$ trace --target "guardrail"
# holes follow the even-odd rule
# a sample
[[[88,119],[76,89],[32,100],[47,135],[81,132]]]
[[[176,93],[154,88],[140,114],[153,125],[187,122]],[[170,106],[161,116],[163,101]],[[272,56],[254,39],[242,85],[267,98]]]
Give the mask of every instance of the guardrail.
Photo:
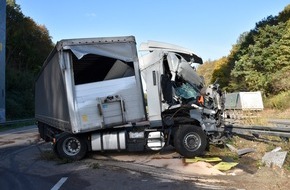
[[[257,135],[263,135],[276,136],[281,137],[290,138],[290,128],[288,127],[276,127],[258,126],[247,126],[231,125],[227,125],[224,127],[224,131],[226,131],[230,133],[244,135],[248,134]]]
[[[16,124],[28,122],[32,122],[35,121],[35,118],[30,118],[28,119],[14,120],[4,122],[0,122],[0,126],[4,126]]]
[[[273,124],[277,126],[278,127],[282,127],[280,126],[285,127],[290,127],[290,120],[288,119],[270,119],[268,122]]]

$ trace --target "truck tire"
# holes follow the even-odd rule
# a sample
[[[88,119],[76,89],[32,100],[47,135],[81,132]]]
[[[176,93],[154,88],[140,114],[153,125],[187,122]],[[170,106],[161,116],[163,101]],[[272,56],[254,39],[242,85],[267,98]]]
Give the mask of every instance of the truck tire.
[[[88,148],[84,138],[77,136],[69,134],[65,134],[65,135],[59,138],[56,144],[56,151],[59,157],[73,161],[80,160],[85,156],[88,150]]]
[[[200,127],[192,125],[183,125],[179,127],[174,136],[174,145],[178,153],[179,153],[183,156],[189,158],[201,155],[203,154],[206,148],[208,143],[206,135],[202,129]]]

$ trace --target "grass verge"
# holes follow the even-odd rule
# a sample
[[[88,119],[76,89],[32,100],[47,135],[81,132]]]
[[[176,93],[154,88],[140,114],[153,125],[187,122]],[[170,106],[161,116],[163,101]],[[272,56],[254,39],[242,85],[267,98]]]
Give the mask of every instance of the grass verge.
[[[284,163],[283,168],[290,172],[290,154],[289,156],[290,148],[290,142],[282,139],[278,137],[268,136],[261,136],[257,138],[249,136],[249,138],[237,136],[234,136],[226,141],[226,144],[229,144],[233,146],[237,149],[251,148],[255,149],[255,152],[250,153],[240,156],[235,152],[232,151],[224,145],[225,146],[221,146],[211,145],[209,150],[207,154],[209,156],[216,156],[220,157],[224,161],[233,162],[238,162],[240,167],[244,170],[250,173],[255,173],[259,169],[265,165],[262,162],[262,158],[266,153],[271,151],[277,147],[281,147],[282,151],[287,151],[288,154]]]
[[[282,110],[286,110],[286,109],[290,108],[290,91],[285,91],[287,92],[282,92],[279,94],[272,97],[267,98],[266,101],[264,98],[264,103],[266,108]]]

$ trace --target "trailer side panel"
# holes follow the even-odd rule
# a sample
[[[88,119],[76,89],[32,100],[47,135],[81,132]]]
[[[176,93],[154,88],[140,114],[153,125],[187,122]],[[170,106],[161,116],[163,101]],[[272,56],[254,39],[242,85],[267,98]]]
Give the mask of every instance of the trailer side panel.
[[[44,66],[44,68],[40,74],[36,82],[35,95],[35,113],[36,120],[47,124],[51,126],[59,128],[66,131],[70,131],[70,119],[69,115],[67,98],[66,93],[65,86],[65,82],[63,79],[62,72],[59,63],[59,54],[55,53],[52,57]]]

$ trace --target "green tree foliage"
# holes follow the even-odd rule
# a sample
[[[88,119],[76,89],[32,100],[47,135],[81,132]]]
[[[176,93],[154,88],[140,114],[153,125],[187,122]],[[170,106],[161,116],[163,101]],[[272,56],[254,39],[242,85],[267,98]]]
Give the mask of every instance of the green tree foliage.
[[[24,16],[20,9],[19,5],[13,6],[7,5],[7,53],[6,58],[7,68],[13,68],[19,70],[27,70],[37,72],[47,55],[51,50],[53,46],[49,33],[45,26],[36,24],[31,18]]]
[[[12,119],[32,117],[34,116],[34,79],[45,59],[54,46],[48,31],[45,26],[36,24],[32,19],[23,15],[19,6],[13,0],[9,0],[7,3],[7,27],[6,50],[6,102],[7,119]]]
[[[231,73],[233,79],[238,79],[243,82],[243,85],[245,89],[250,91],[261,90],[267,95],[279,93],[282,90],[290,90],[288,83],[281,83],[281,77],[290,76],[286,74],[289,70],[290,63],[289,50],[290,52],[289,28],[289,21],[285,22],[278,22],[276,17],[268,17],[267,19],[257,24],[256,28],[255,28],[253,37],[254,43],[248,43],[245,49],[239,50],[244,53],[236,60],[234,68]]]
[[[34,84],[33,86],[34,80],[34,75],[30,73],[32,72],[26,71],[22,71],[14,69],[7,69],[6,75],[7,81],[7,87],[6,92],[7,90],[6,102],[6,106],[7,118],[11,119],[30,118],[34,117],[34,88],[33,90]]]
[[[221,62],[223,62],[222,66],[217,68],[214,70],[212,80],[218,78],[222,79],[220,83],[222,88],[228,91],[253,91],[258,90],[263,91],[265,95],[269,96],[281,93],[283,91],[290,91],[290,85],[289,81],[290,77],[290,4],[277,16],[270,16],[257,23],[256,24],[255,28],[248,32],[241,35],[236,43],[233,47],[230,54]]]

